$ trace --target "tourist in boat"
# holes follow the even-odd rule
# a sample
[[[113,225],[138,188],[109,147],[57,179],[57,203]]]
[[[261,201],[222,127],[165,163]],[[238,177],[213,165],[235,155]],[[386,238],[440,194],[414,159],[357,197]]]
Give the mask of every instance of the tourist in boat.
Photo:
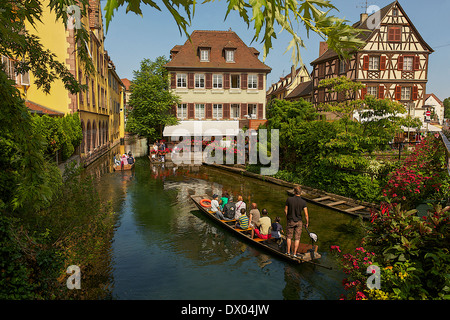
[[[221,220],[224,220],[224,217],[221,211],[221,210],[218,199],[218,195],[214,193],[213,198],[211,201],[211,211],[215,216]]]
[[[228,201],[223,208],[223,214],[225,218],[225,220],[234,220],[235,215],[236,207],[235,203],[233,202],[233,198],[231,195],[228,199]]]
[[[132,164],[136,161],[135,160],[133,156],[132,155],[131,150],[128,154],[127,163],[131,165]]]
[[[114,160],[114,164],[119,166],[121,165],[120,156],[119,154],[116,154],[113,159]]]
[[[281,220],[279,216],[277,216],[275,220],[276,221],[272,223],[271,228],[271,238],[280,242],[282,239],[283,228],[281,224],[280,225],[280,220]]]
[[[221,206],[222,210],[227,203],[228,203],[229,195],[227,191],[224,191],[222,194],[222,196],[219,202]]]
[[[261,217],[259,221],[255,227],[252,227],[252,233],[251,237],[254,238],[255,233],[257,237],[263,239],[270,239],[271,237],[271,232],[270,234],[271,229],[271,225],[272,223],[270,218],[268,215],[268,211],[264,208],[261,213]]]
[[[127,155],[125,154],[123,154],[121,158],[121,167],[123,170],[124,165],[127,164]]]
[[[236,223],[235,228],[244,230],[248,229],[249,225],[249,213],[247,213],[245,209],[241,209],[241,215]]]
[[[305,200],[301,198],[301,189],[298,185],[294,189],[294,196],[290,197],[286,200],[285,211],[286,216],[287,220],[287,240],[286,242],[287,246],[287,250],[286,254],[290,255],[290,251],[293,237],[295,238],[293,255],[296,256],[298,248],[300,243],[300,239],[303,225],[302,212],[304,212],[306,220],[306,228],[309,224],[309,219],[307,205]]]
[[[239,219],[240,215],[241,215],[240,213],[241,209],[246,209],[246,204],[243,200],[243,198],[240,194],[237,199],[239,199],[238,200],[235,205],[236,206],[235,215],[235,220]]]
[[[260,217],[261,215],[256,203],[252,203],[251,206],[250,214],[251,218],[250,223],[251,226],[256,227],[257,223],[259,223]]]

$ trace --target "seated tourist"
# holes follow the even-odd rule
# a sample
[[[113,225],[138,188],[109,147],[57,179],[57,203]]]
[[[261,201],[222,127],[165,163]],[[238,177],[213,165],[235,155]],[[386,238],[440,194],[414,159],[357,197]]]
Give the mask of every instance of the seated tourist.
[[[270,239],[271,237],[270,231],[271,227],[271,220],[266,209],[263,209],[261,213],[262,213],[262,216],[256,226],[257,227],[252,227],[252,239],[254,236],[254,234],[256,234],[258,238],[265,239]]]
[[[242,229],[244,230],[248,229],[249,225],[249,218],[248,213],[245,212],[245,209],[241,209],[241,215],[236,223],[235,227],[238,229]]]

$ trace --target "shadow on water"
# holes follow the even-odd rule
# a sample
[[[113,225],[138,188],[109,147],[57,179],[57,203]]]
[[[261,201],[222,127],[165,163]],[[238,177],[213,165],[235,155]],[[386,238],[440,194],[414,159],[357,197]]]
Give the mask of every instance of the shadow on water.
[[[248,205],[255,201],[260,209],[267,208],[272,219],[280,215],[282,225],[287,226],[283,210],[287,195],[285,188],[254,179],[207,167],[169,167],[162,165],[151,165],[146,155],[136,159],[135,170],[127,172],[112,172],[112,156],[108,155],[103,162],[95,163],[90,169],[98,178],[98,189],[102,198],[112,202],[117,216],[114,238],[111,247],[112,296],[116,299],[187,299],[191,300],[204,299],[241,299],[289,300],[300,299],[311,300],[338,299],[343,290],[341,283],[344,276],[328,252],[329,245],[353,248],[359,244],[355,218],[327,210],[321,207],[309,205],[311,231],[319,235],[319,250],[323,256],[320,263],[334,268],[329,270],[306,264],[295,266],[259,251],[201,215],[190,199],[191,194],[221,194],[224,189],[236,196],[241,194]]]

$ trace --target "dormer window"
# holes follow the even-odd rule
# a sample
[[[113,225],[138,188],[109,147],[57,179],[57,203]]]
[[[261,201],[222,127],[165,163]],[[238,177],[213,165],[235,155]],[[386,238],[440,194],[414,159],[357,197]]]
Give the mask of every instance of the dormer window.
[[[209,58],[210,54],[210,50],[208,49],[200,49],[200,61],[205,62],[209,62],[210,60]]]
[[[229,49],[225,51],[226,62],[235,62],[235,56],[234,58],[235,50],[229,50]]]

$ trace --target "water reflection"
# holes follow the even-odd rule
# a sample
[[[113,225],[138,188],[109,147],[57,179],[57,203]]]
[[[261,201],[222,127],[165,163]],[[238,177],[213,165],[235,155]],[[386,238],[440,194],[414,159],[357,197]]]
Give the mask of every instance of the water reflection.
[[[235,196],[242,195],[247,203],[256,202],[260,209],[267,208],[272,219],[276,216],[282,217],[282,225],[286,226],[283,209],[287,194],[285,188],[208,167],[190,166],[177,167],[164,165],[152,165],[146,156],[146,143],[138,143],[139,147],[134,146],[119,146],[88,169],[98,178],[98,189],[102,197],[113,204],[118,217],[114,238],[111,249],[112,259],[113,297],[117,299],[317,299],[338,299],[343,290],[341,284],[343,274],[336,268],[328,270],[306,264],[295,266],[268,255],[243,242],[228,231],[216,225],[197,210],[190,198],[191,194],[221,194],[224,189]],[[323,208],[309,205],[311,231],[319,234],[319,250],[324,254],[321,263],[335,267],[335,262],[326,252],[329,245],[339,244],[343,247],[355,247],[360,240],[352,231],[357,222],[353,217],[329,211]],[[143,156],[137,159],[134,171],[113,172],[112,167],[112,158],[115,152],[129,152]],[[246,290],[242,290],[244,283]]]

